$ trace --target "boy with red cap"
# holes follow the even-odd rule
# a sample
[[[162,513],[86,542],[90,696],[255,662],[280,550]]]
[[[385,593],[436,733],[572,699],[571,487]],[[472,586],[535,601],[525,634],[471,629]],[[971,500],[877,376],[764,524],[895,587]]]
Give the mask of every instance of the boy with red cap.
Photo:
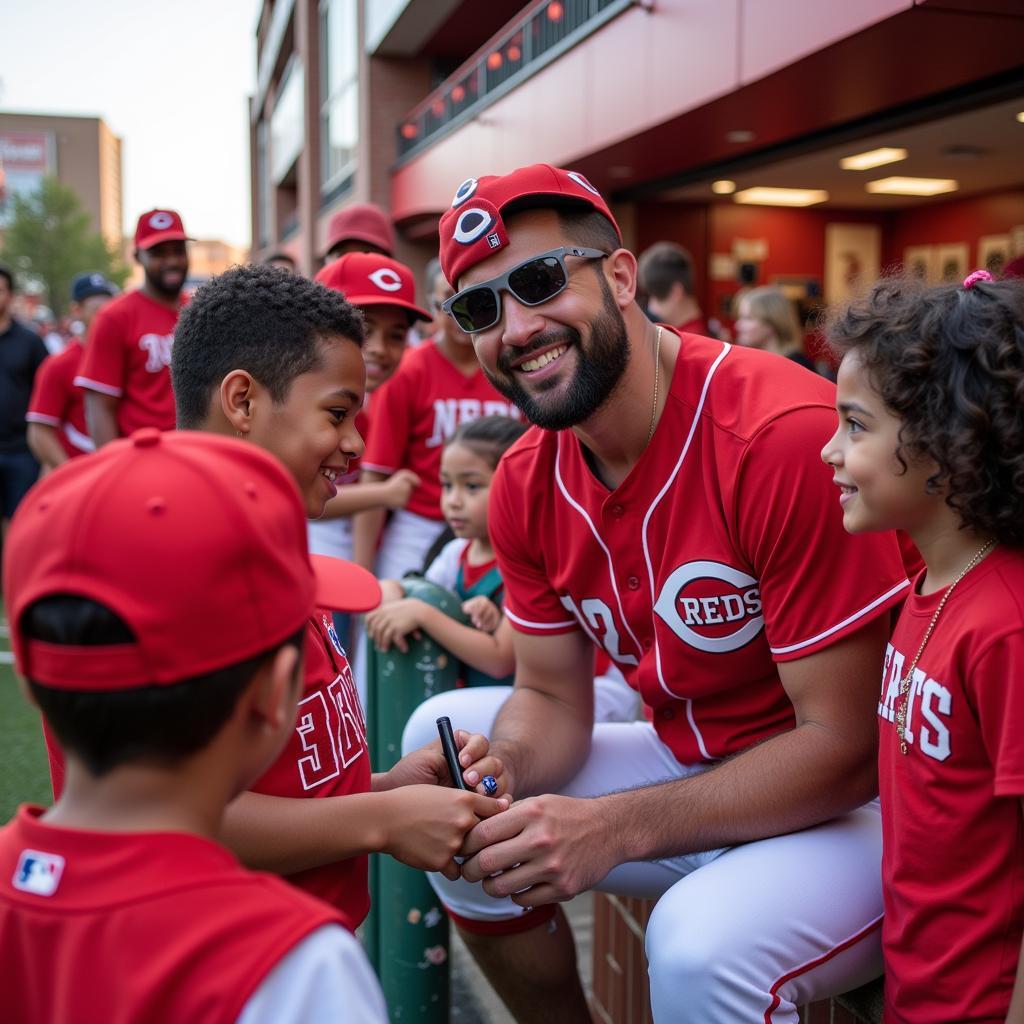
[[[400,579],[407,571],[420,569],[428,550],[446,527],[441,511],[440,463],[443,446],[460,424],[484,415],[503,415],[519,419],[519,410],[489,382],[477,361],[470,338],[448,316],[436,316],[434,337],[406,354],[400,367],[375,398],[375,428],[368,438],[361,480],[382,481],[404,470],[414,472],[420,480],[405,508],[395,511],[380,538],[384,514],[381,509],[358,516],[355,528],[355,561],[374,570],[380,579]],[[436,314],[448,292],[436,260],[428,270],[428,287]]]
[[[368,913],[367,853],[385,851],[413,867],[458,873],[453,858],[476,820],[503,810],[508,803],[483,796],[482,777],[501,774],[501,764],[488,756],[486,738],[459,733],[464,779],[481,793],[452,788],[438,742],[411,753],[387,772],[371,773],[364,715],[345,650],[327,612],[319,611],[306,622],[304,683],[297,724],[279,758],[228,808],[223,831],[225,842],[250,866],[283,873],[296,885],[334,905],[353,930]],[[263,266],[235,267],[199,288],[178,324],[172,366],[180,428],[241,437],[277,456],[297,481],[308,518],[316,518],[337,491],[336,481],[364,449],[354,422],[363,399],[365,374],[360,348],[363,336],[362,316],[337,293],[297,275]],[[369,585],[338,610],[363,612],[379,603],[380,588],[369,574],[350,565],[349,572],[360,572]]]
[[[117,287],[102,274],[85,272],[77,275],[72,282],[70,312],[74,322],[74,335],[62,352],[48,357],[37,372],[26,418],[28,445],[41,464],[43,475],[67,460],[95,450],[85,419],[83,390],[74,384],[85,350],[84,346],[92,320],[118,293]]]
[[[317,605],[346,605],[367,581],[342,563],[326,560],[315,571],[305,551],[304,511],[292,479],[270,455],[236,440],[147,429],[57,470],[30,492],[13,523],[4,586],[17,666],[67,757],[67,785],[52,809],[24,806],[0,833],[0,969],[5,1019],[21,1024],[204,1021],[287,1024],[314,1020],[310,1007],[339,1023],[387,1020],[378,983],[337,911],[271,876],[246,872],[218,841],[224,807],[272,761],[294,726],[301,668],[302,629]]]
[[[334,215],[329,223],[327,243],[324,258],[325,265],[330,263],[349,253],[372,253],[392,257],[395,249],[395,238],[393,226],[382,210],[374,204],[355,203],[348,206]]]
[[[797,1023],[799,1005],[855,987],[880,973],[881,835],[876,793],[874,712],[891,611],[908,591],[894,536],[848,537],[818,453],[834,426],[834,387],[786,360],[651,323],[636,302],[637,266],[602,195],[582,174],[544,164],[463,182],[440,223],[442,265],[456,293],[444,306],[467,333],[489,378],[535,425],[504,456],[492,481],[488,525],[505,588],[505,613],[514,629],[515,687],[502,706],[474,716],[463,712],[482,690],[439,695],[421,709],[487,732],[506,769],[502,783],[519,798],[509,811],[476,827],[467,839],[460,881],[436,880],[477,959],[519,1020],[567,1022],[591,1019],[578,980],[571,937],[556,903],[591,888],[658,899],[645,932],[653,1016],[676,1024]],[[604,651],[645,699],[647,720],[593,725],[593,648]]]
[[[118,298],[97,315],[91,329],[86,353],[74,383],[85,390],[85,412],[90,436],[97,447],[146,425],[169,431],[175,424],[174,401],[169,370],[172,341],[188,270],[187,237],[179,214],[172,210],[155,209],[140,215],[135,233],[135,256],[145,272],[143,286]]]

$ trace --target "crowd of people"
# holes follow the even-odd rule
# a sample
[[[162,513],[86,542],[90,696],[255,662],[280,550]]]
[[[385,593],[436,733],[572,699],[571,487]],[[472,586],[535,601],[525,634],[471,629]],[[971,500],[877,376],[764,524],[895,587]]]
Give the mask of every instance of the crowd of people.
[[[0,946],[12,1020],[382,1021],[388,1017],[378,986],[351,934],[368,913],[367,854],[381,851],[426,872],[482,971],[518,1021],[590,1021],[562,902],[590,889],[657,899],[646,933],[652,1011],[657,1022],[796,1022],[800,1006],[884,976],[887,1023],[1024,1022],[1024,753],[1014,715],[1024,696],[1024,283],[980,273],[938,288],[891,275],[832,315],[824,331],[839,364],[836,384],[813,370],[789,299],[766,287],[742,295],[732,344],[700,312],[686,250],[663,242],[635,258],[602,195],[578,172],[538,165],[462,182],[442,220],[421,306],[387,219],[374,207],[352,206],[331,222],[324,266],[311,281],[284,254],[216,276],[182,304],[188,238],[175,211],[144,213],[134,237],[144,285],[122,296],[99,274],[76,277],[71,296],[86,334],[50,360],[38,336],[5,318],[14,280],[0,272],[0,379],[23,411],[0,435],[4,488],[6,609],[19,670],[42,715],[56,803],[22,809],[0,833]],[[366,645],[403,650],[426,632],[463,664],[463,686],[423,703],[406,725],[402,759],[387,773],[371,773],[364,718]],[[405,591],[409,570],[457,594],[465,624]],[[463,788],[457,788],[435,736],[438,716],[455,724]],[[70,1011],[84,986],[99,992],[86,1018]]]

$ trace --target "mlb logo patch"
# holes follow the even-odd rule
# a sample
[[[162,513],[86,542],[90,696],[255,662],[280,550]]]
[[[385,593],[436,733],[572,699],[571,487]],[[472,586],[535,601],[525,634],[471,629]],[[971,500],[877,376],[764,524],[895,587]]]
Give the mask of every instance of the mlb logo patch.
[[[491,249],[500,249],[501,243],[499,235],[495,232],[488,235],[487,237],[487,241]]]
[[[347,655],[340,642],[340,639],[333,624],[326,616],[322,616],[322,621],[324,626],[333,646],[339,655],[347,659]]]
[[[65,866],[65,859],[59,855],[46,853],[25,848],[20,855],[12,881],[14,888],[39,896],[52,896],[56,891]]]

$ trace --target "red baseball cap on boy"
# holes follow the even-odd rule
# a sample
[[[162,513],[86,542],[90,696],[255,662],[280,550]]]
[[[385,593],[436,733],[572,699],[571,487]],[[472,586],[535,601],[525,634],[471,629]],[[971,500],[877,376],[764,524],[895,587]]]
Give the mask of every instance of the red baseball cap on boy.
[[[388,255],[393,253],[395,246],[394,230],[387,216],[376,205],[359,203],[351,205],[335,214],[330,221],[328,229],[327,253],[342,242],[351,241],[369,243]]]
[[[314,567],[307,552],[306,517],[296,486],[284,468],[262,448],[229,438],[197,432],[164,433],[146,428],[104,447],[88,459],[72,460],[41,481],[24,499],[11,525],[5,553],[4,584],[16,663],[21,674],[48,687],[86,691],[109,691],[179,682],[251,658],[296,634],[317,606],[352,611],[365,611],[380,603],[380,586],[368,571],[339,559],[321,558]],[[106,606],[126,623],[135,638],[133,643],[74,647],[26,638],[21,624],[26,609],[42,597],[75,594]]]
[[[185,232],[181,217],[176,211],[163,209],[153,209],[141,215],[137,223],[134,241],[136,250],[146,250],[165,241],[188,241],[192,240]]]
[[[508,237],[502,213],[511,203],[536,197],[550,200],[536,205],[586,205],[602,213],[611,223],[621,239],[621,232],[604,199],[582,174],[542,163],[519,168],[505,175],[468,178],[457,189],[450,208],[442,215],[439,225],[441,266],[446,279],[455,288],[460,277],[466,270],[508,245]]]
[[[380,305],[397,306],[413,314],[412,319],[432,320],[432,315],[415,303],[415,283],[412,272],[407,266],[389,257],[371,253],[349,253],[324,267],[316,274],[315,281],[335,291],[339,291],[350,304],[359,308]]]

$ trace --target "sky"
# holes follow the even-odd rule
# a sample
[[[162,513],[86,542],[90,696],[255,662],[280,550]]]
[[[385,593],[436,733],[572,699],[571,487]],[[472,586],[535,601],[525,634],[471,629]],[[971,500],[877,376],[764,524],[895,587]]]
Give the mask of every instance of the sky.
[[[98,0],[90,4],[77,0],[0,0],[3,11],[0,34],[0,112],[99,115],[121,139],[125,233],[132,234],[139,213],[156,206],[178,209],[190,235],[249,246],[251,233],[247,97],[255,91],[255,28],[261,0]]]

